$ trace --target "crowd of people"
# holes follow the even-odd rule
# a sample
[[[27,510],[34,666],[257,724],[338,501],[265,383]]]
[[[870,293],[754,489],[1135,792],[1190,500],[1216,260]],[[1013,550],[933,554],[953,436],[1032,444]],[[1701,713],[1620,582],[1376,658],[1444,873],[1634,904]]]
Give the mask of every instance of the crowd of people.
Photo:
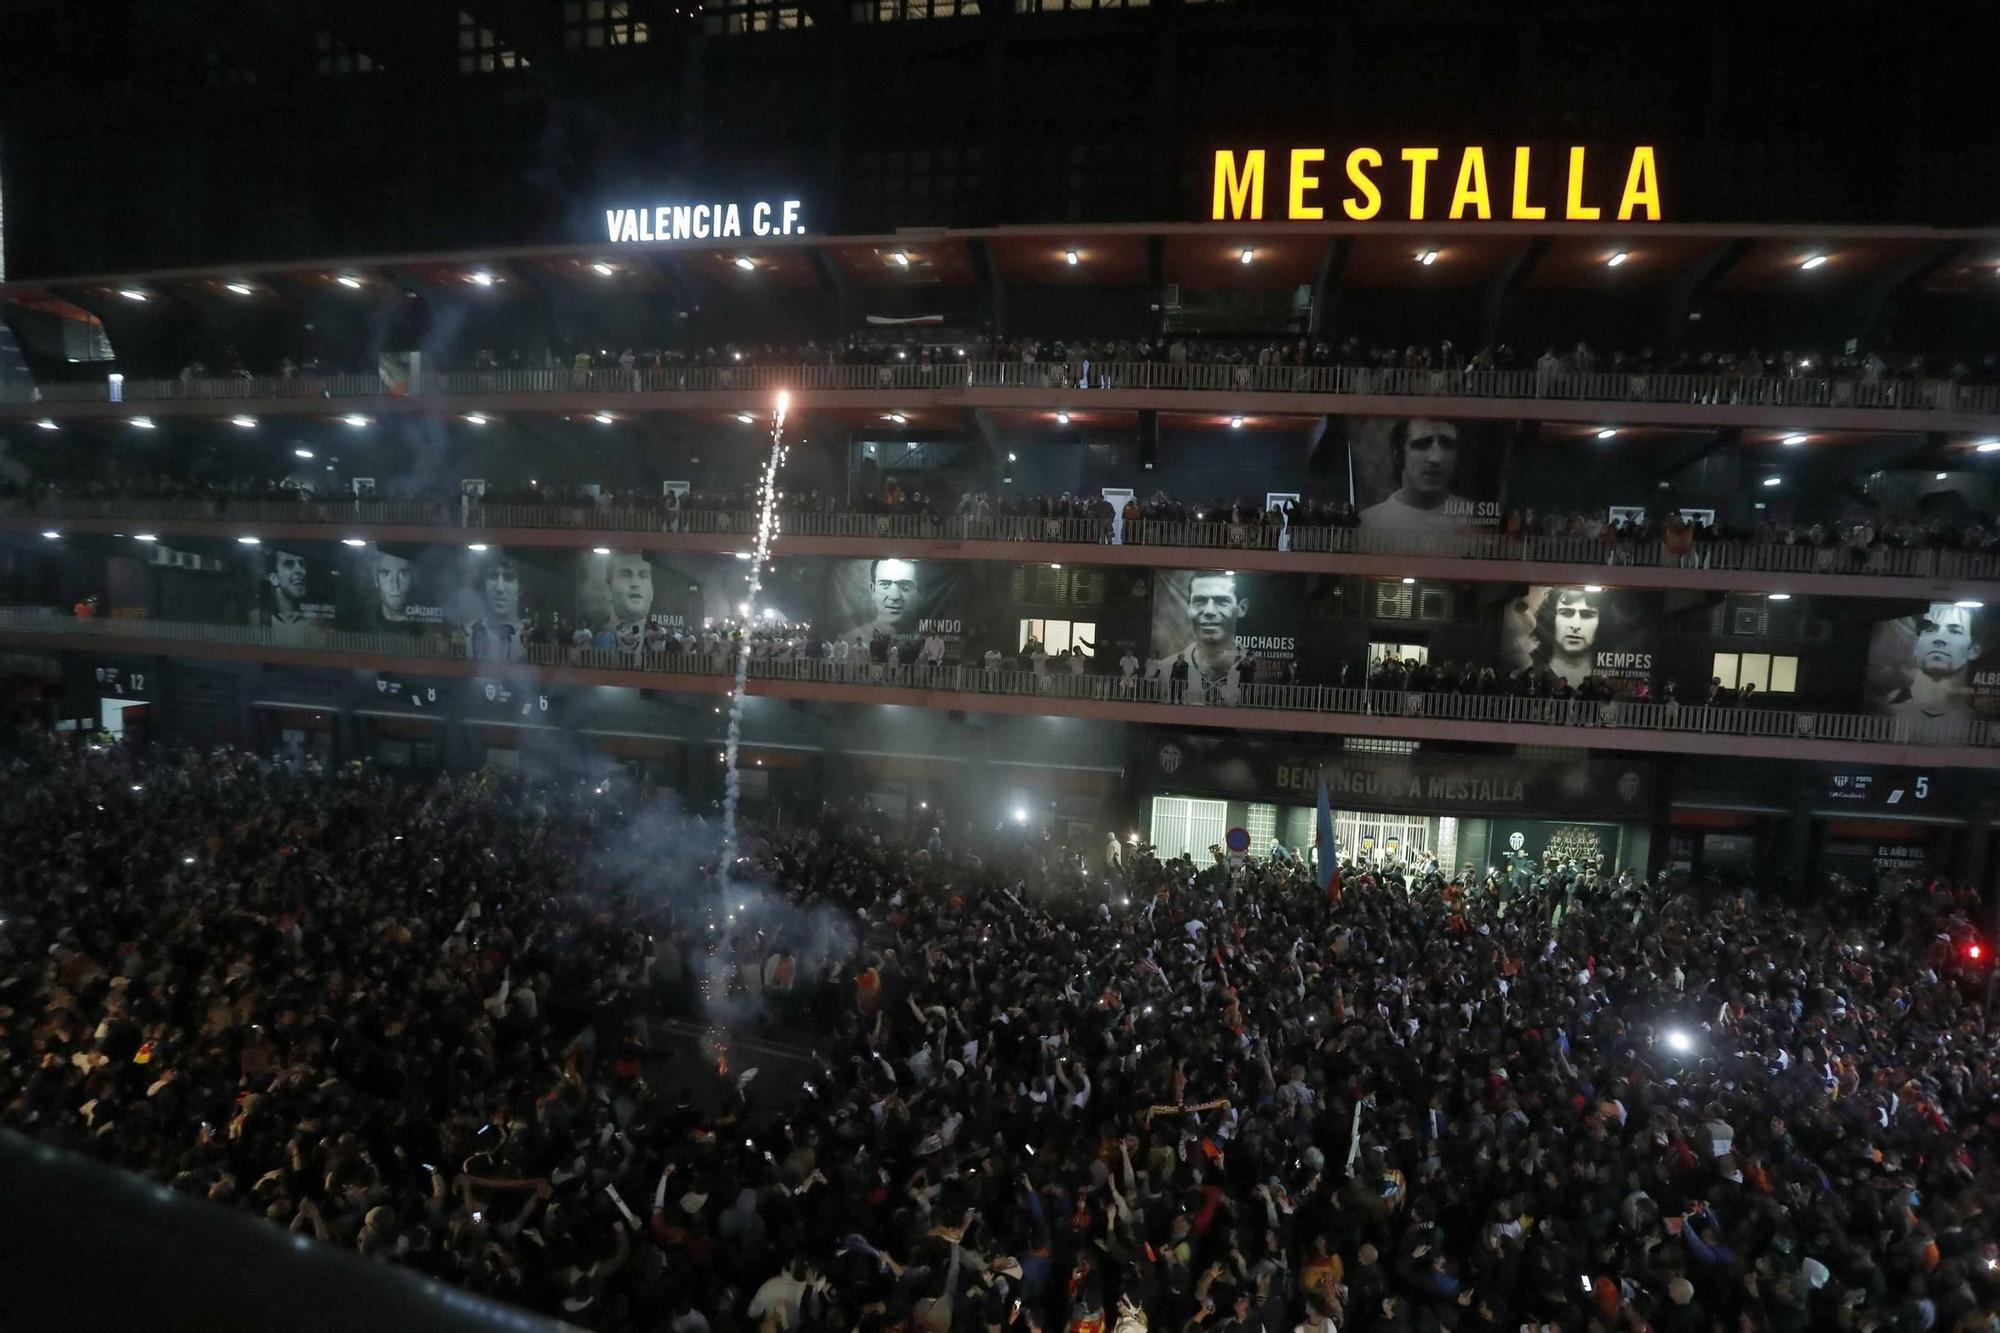
[[[1215,524],[1239,545],[1319,549],[1302,535],[1308,530],[1326,534],[1325,545],[1362,526],[1359,511],[1346,497],[1306,495],[1272,504],[1247,496],[1183,499],[1158,488],[1114,506],[1102,493],[956,490],[948,483],[927,491],[890,476],[876,493],[850,498],[809,486],[781,493],[776,506],[784,515],[852,514],[915,519],[944,533],[952,520],[1060,519],[1061,527],[1027,535],[1144,545],[1195,542],[1188,524]],[[1867,572],[1882,569],[1893,552],[1926,550],[2000,554],[2000,520],[1945,514],[1732,523],[1706,511],[1661,507],[1642,513],[1511,507],[1491,533],[1513,540],[1558,539],[1597,546],[1605,563],[1630,563],[1656,541],[1669,561],[1700,568],[1710,564],[1723,547],[1808,548],[1823,572]],[[536,481],[486,482],[476,494],[444,487],[382,486],[364,498],[430,505],[442,526],[486,521],[498,506],[533,506],[572,511],[579,526],[601,511],[651,515],[663,530],[754,532],[759,505],[754,484],[667,493]],[[147,500],[203,503],[225,517],[232,505],[345,501],[356,497],[321,495],[293,480],[260,477],[210,483],[171,473],[143,474],[101,469],[20,483],[0,477],[0,502],[55,513],[66,503]]]
[[[0,1122],[260,1220],[595,1329],[1032,1331],[1641,1330],[1974,1330],[2000,1317],[1994,1200],[2000,1065],[1962,959],[1973,899],[1940,883],[1790,903],[1652,884],[1630,870],[1329,867],[1321,888],[1310,851],[1163,858],[1115,834],[1079,848],[1027,827],[944,817],[908,836],[850,802],[747,837],[724,885],[712,826],[647,816],[647,796],[617,781],[467,777],[407,785],[360,766],[321,775],[225,752],[141,757],[20,737],[0,776],[10,873],[0,884]],[[680,1009],[723,1024],[699,1059],[664,1062],[647,1020]],[[802,1076],[752,1075],[730,1044],[750,1030],[796,1047]]]
[[[870,366],[936,369],[970,363],[1009,363],[1049,367],[1051,387],[1114,387],[1121,367],[1147,363],[1264,367],[1340,367],[1364,371],[1484,372],[1532,371],[1555,392],[1562,380],[1600,372],[1633,376],[1684,375],[1715,376],[1738,382],[1715,401],[1757,402],[1758,384],[1814,377],[1864,386],[1942,380],[1967,384],[2000,384],[2000,352],[1930,353],[1846,347],[1831,352],[1811,347],[1594,348],[1585,340],[1518,346],[1505,342],[1472,347],[1446,339],[1410,343],[1355,333],[1332,339],[1303,337],[1223,338],[1174,332],[1128,337],[994,337],[978,330],[940,325],[918,330],[880,329],[836,339],[795,342],[683,340],[673,344],[583,344],[541,349],[475,348],[469,356],[441,358],[448,369],[484,374],[560,369],[582,374],[617,371],[638,375],[767,366]],[[276,358],[257,370],[233,347],[220,350],[216,369],[194,360],[178,368],[182,381],[276,373],[281,378],[376,371],[375,360],[324,363],[316,356]]]

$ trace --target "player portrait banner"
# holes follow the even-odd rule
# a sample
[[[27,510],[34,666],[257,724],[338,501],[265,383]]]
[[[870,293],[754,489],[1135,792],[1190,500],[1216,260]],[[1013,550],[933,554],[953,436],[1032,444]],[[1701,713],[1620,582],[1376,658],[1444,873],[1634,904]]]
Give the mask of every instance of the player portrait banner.
[[[437,548],[398,543],[373,543],[357,548],[347,548],[347,577],[343,580],[340,619],[342,628],[369,633],[413,636],[444,631],[446,601],[451,587],[455,553]]]
[[[1866,668],[1866,708],[1876,714],[1914,720],[1933,718],[2000,718],[2000,618],[1990,609],[1939,602],[1913,608],[1910,614],[1878,622],[1871,631]]]
[[[1356,508],[1362,530],[1419,535],[1497,528],[1500,522],[1506,437],[1517,428],[1514,422],[1460,421],[1438,418],[1357,418],[1346,418],[1348,453]]]
[[[1531,585],[1506,603],[1502,616],[1500,655],[1503,669],[1549,670],[1575,688],[1594,676],[1611,684],[1620,694],[1628,694],[1641,682],[1651,683],[1655,672],[1656,629],[1662,609],[1659,594],[1627,590],[1594,590],[1584,586]]]
[[[256,547],[237,547],[248,580],[249,624],[270,630],[281,639],[295,636],[303,640],[310,628],[333,628],[337,618],[336,604],[338,581],[328,546],[320,543],[269,541]]]
[[[830,561],[824,606],[817,628],[828,640],[869,645],[879,633],[897,642],[899,652],[912,651],[934,634],[944,639],[947,663],[963,660],[966,649],[968,591],[961,567],[953,562],[883,558]]]
[[[1286,680],[1299,657],[1300,581],[1290,576],[1215,570],[1162,570],[1155,578],[1149,641],[1151,657],[1164,662],[1170,679],[1179,675],[1175,668],[1184,664],[1189,701],[1198,702],[1229,684],[1275,683]]]
[[[700,632],[710,622],[732,617],[735,608],[729,606],[728,574],[748,570],[744,562],[693,555],[678,555],[613,547],[603,552],[582,551],[573,558],[574,602],[578,625],[595,633],[608,629],[615,635],[659,629],[671,635]]]

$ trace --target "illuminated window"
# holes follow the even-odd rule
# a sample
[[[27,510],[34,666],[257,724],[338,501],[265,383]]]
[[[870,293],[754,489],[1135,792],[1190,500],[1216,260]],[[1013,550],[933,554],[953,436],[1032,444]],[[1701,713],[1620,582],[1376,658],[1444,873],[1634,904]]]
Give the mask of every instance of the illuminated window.
[[[572,49],[596,49],[647,44],[651,38],[647,23],[632,17],[630,0],[564,0],[565,45]]]
[[[947,18],[977,16],[980,12],[980,0],[853,0],[851,10],[853,22],[890,22],[909,19]]]
[[[1016,13],[1038,13],[1073,12],[1149,8],[1152,0],[1015,0]]]
[[[1050,656],[1066,653],[1073,647],[1080,648],[1086,657],[1094,653],[1097,640],[1097,628],[1094,623],[1054,619],[1025,618],[1020,621],[1019,650],[1025,651],[1031,640],[1040,642]]]
[[[348,43],[325,29],[315,33],[316,71],[319,76],[339,76],[374,72],[380,68],[367,54],[358,52]]]
[[[1268,856],[1277,836],[1277,806],[1268,804],[1251,803],[1246,811],[1245,828],[1250,836],[1249,856],[1257,857]]]
[[[704,30],[711,35],[735,35],[807,28],[813,25],[804,5],[791,0],[702,0]]]
[[[1796,692],[1798,661],[1796,656],[1755,653],[1715,653],[1713,661],[1712,676],[1720,680],[1724,687],[1739,690],[1747,685],[1754,685],[1758,693],[1787,694]]]
[[[501,43],[492,30],[483,26],[468,13],[461,11],[459,15],[458,48],[458,61],[461,74],[487,73],[528,67],[529,62]]]

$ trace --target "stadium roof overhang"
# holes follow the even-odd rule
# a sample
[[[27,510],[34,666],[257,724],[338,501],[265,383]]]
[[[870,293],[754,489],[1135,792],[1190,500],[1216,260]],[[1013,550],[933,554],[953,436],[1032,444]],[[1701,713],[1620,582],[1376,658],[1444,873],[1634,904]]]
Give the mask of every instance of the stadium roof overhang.
[[[0,301],[60,314],[154,296],[201,302],[292,301],[314,294],[451,292],[494,301],[567,289],[579,295],[643,293],[714,299],[755,289],[1043,287],[1078,286],[1284,292],[1303,286],[1406,291],[1473,289],[1621,294],[1684,288],[1724,294],[1826,295],[1875,285],[1943,294],[2000,289],[2000,229],[1485,222],[1180,223],[1093,226],[1045,225],[961,230],[919,229],[874,236],[836,235],[514,247],[439,253],[358,256],[17,281],[0,285]]]

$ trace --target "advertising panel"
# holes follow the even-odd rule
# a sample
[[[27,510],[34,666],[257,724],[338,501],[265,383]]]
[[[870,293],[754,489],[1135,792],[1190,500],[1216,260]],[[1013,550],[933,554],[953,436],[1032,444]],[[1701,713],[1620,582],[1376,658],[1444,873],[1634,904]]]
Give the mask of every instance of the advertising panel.
[[[1447,534],[1469,528],[1490,528],[1499,526],[1506,434],[1515,428],[1512,422],[1459,421],[1431,418],[1355,418],[1346,419],[1349,460],[1362,530],[1414,534]]]
[[[1386,755],[1274,741],[1189,733],[1157,733],[1145,747],[1146,778],[1159,789],[1310,806],[1324,777],[1334,807],[1412,813],[1544,814],[1568,818],[1591,816],[1636,819],[1650,812],[1653,786],[1651,765],[1637,759],[1546,760],[1455,754]]]
[[[1501,622],[1501,659],[1505,669],[1549,670],[1575,688],[1594,676],[1627,692],[1640,681],[1650,682],[1654,669],[1656,628],[1661,614],[1658,594],[1625,590],[1606,590],[1575,586],[1533,585],[1508,603]]]
[[[879,634],[895,641],[900,651],[911,651],[932,633],[944,638],[947,663],[963,660],[966,649],[968,591],[962,568],[953,562],[884,558],[831,561],[821,622],[827,639],[866,646]]]
[[[1938,601],[1908,615],[1876,623],[1870,638],[1866,673],[1868,710],[1877,714],[1911,720],[1946,718],[2000,718],[2000,643],[1996,643],[1994,612],[1986,608]]]
[[[1179,678],[1183,665],[1187,688],[1182,701],[1193,703],[1214,701],[1238,685],[1284,681],[1299,655],[1299,610],[1295,597],[1286,596],[1298,586],[1286,576],[1225,571],[1160,570],[1154,583],[1149,655],[1166,663],[1170,677]]]

